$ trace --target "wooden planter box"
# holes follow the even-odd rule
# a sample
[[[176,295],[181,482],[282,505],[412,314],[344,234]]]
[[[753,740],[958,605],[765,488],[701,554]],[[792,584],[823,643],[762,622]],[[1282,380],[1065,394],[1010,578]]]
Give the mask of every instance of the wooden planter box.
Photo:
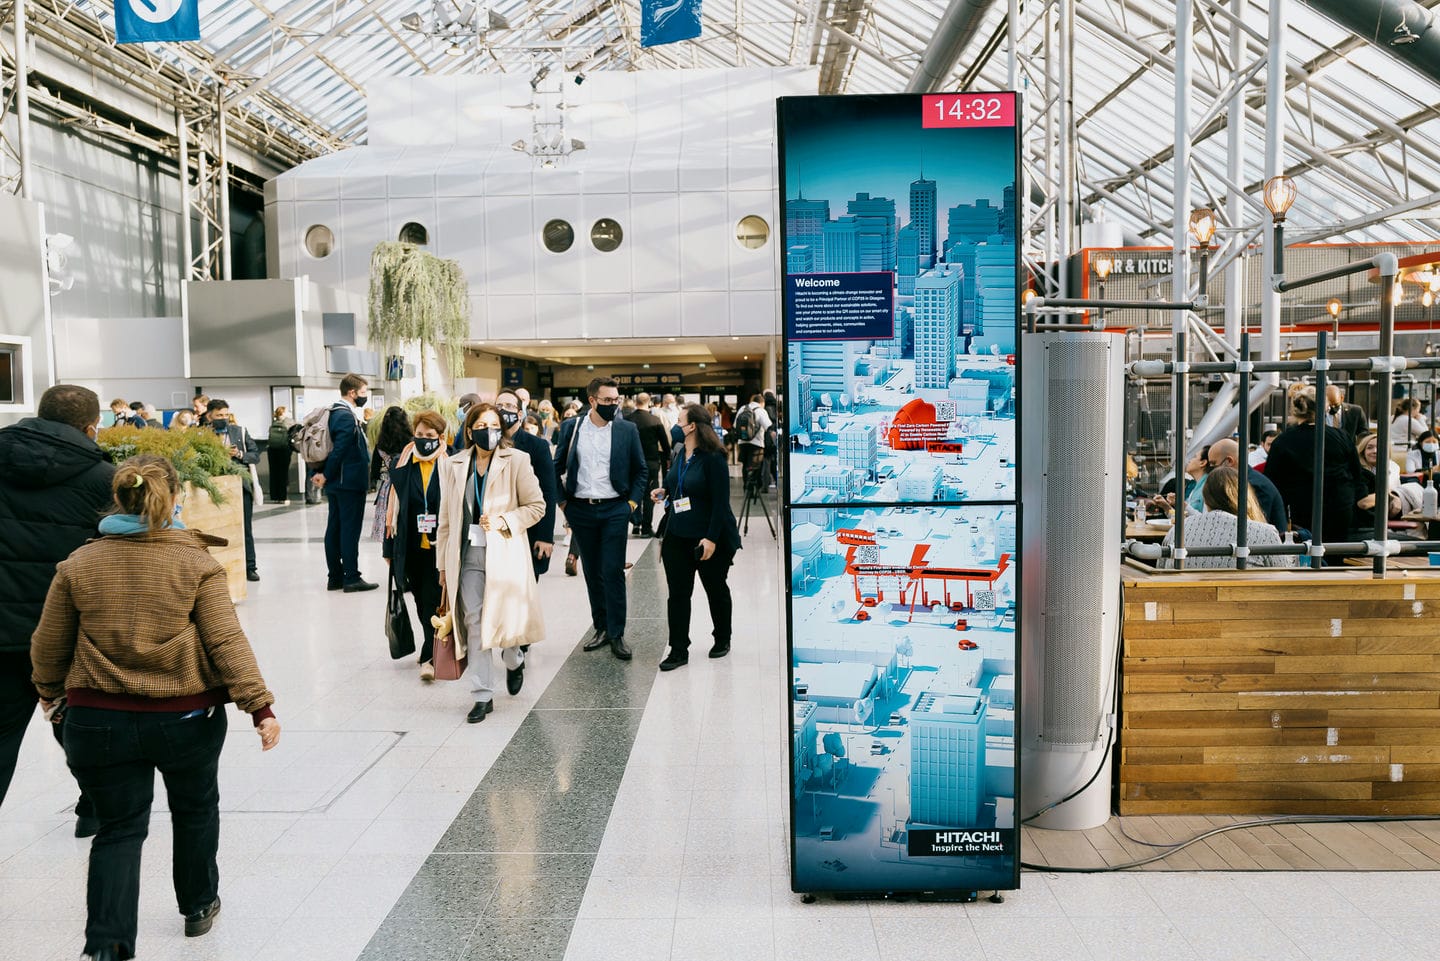
[[[1440,574],[1406,571],[1381,581],[1360,570],[1329,572],[1205,572],[1125,577],[1123,685],[1119,805],[1121,814],[1258,814],[1395,815],[1440,813]]]
[[[208,493],[187,484],[182,494],[183,509],[181,519],[187,528],[227,539],[228,546],[210,548],[211,554],[225,567],[231,600],[237,603],[247,598],[247,588],[244,541],[243,502],[242,483],[249,483],[249,478],[227,476],[216,479],[216,484],[224,496],[224,504],[216,505]]]

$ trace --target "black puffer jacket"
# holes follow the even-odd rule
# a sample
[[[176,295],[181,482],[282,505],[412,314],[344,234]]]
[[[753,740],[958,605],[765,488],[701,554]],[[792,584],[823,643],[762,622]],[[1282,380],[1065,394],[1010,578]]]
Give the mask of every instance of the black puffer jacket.
[[[115,469],[101,449],[91,440],[71,426],[37,418],[27,418],[0,431],[0,531],[4,532],[0,539],[0,652],[28,652],[57,564],[96,534],[99,519],[112,502],[111,483]]]

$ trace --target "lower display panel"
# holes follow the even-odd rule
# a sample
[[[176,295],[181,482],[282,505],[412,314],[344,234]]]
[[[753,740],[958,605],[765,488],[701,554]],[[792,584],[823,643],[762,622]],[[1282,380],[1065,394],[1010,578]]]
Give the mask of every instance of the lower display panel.
[[[1019,861],[1016,792],[1017,507],[1011,505],[802,507],[789,510],[792,811],[792,885],[796,891],[841,893],[946,892],[1015,888]]]

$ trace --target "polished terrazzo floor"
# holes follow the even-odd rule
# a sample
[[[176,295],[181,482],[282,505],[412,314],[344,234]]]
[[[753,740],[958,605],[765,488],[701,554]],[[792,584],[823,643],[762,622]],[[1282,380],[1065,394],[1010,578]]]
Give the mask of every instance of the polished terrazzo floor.
[[[550,640],[534,649],[524,690],[476,727],[463,723],[469,699],[461,685],[420,685],[412,664],[390,662],[381,630],[383,596],[325,593],[322,508],[263,511],[256,520],[263,579],[240,610],[286,725],[282,748],[263,756],[245,718],[235,715],[222,769],[222,917],[209,937],[186,941],[170,895],[168,821],[158,811],[146,850],[138,957],[143,961],[459,961],[465,959],[816,961],[960,957],[1015,959],[1421,958],[1440,940],[1440,875],[1427,873],[1168,873],[1084,875],[1029,873],[1004,904],[955,905],[823,901],[806,906],[788,888],[784,821],[786,772],[778,554],[763,524],[752,529],[731,580],[737,598],[735,648],[730,658],[709,662],[705,605],[696,605],[695,659],[683,670],[661,676],[664,590],[655,552],[632,539],[630,665],[577,647],[588,622],[582,580],[555,570],[543,580]],[[0,819],[0,961],[75,959],[81,951],[87,842],[72,838],[74,789],[59,753],[36,723]],[[364,544],[361,564],[371,576],[382,570],[376,545]]]

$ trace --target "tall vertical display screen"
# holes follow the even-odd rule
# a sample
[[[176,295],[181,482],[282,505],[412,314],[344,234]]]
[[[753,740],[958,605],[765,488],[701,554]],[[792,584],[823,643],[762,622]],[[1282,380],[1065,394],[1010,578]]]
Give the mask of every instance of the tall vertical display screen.
[[[809,893],[958,895],[1018,886],[1016,730],[1019,502],[1017,421],[1018,351],[1017,96],[1008,93],[780,98],[778,102],[779,157],[784,220],[783,310],[787,369],[787,484],[783,509],[787,539],[792,888]]]

